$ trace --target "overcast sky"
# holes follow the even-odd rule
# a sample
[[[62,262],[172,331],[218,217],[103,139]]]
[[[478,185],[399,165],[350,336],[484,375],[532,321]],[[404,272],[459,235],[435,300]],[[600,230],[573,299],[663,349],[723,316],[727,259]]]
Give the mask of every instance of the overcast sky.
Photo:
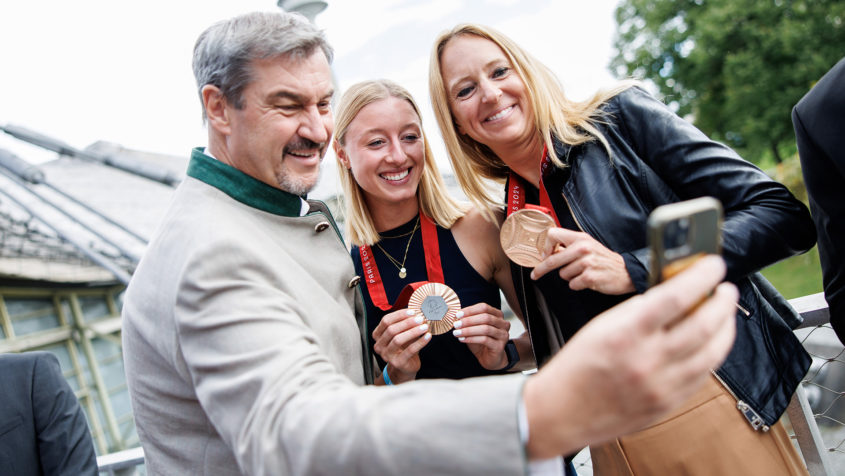
[[[208,26],[218,20],[254,10],[278,10],[275,0],[76,0],[31,0],[4,3],[0,10],[0,124],[19,124],[81,148],[101,139],[130,148],[185,156],[193,146],[205,145],[207,136],[201,121],[200,106],[190,65],[194,40]],[[427,97],[428,56],[434,35],[460,22],[469,21],[491,25],[512,37],[555,71],[571,96],[581,98],[613,80],[607,70],[615,28],[613,13],[617,0],[595,0],[588,2],[572,0],[381,0],[370,1],[328,0],[329,7],[315,18],[317,25],[324,29],[336,53],[333,65],[340,93],[353,82],[373,78],[390,78],[409,88],[424,111],[424,124],[440,163],[448,167]],[[49,160],[54,154],[24,144],[0,132],[0,146],[34,162]]]

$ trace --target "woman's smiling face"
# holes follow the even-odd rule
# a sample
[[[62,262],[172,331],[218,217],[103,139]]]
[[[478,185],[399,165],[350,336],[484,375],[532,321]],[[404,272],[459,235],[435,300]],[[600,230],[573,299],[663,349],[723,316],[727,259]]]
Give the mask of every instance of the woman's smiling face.
[[[452,38],[443,48],[440,58],[440,67],[450,109],[457,125],[458,133],[467,135],[474,140],[487,146],[495,152],[530,140],[536,136],[533,111],[525,85],[502,50],[490,40],[477,36],[465,34]],[[506,163],[507,157],[497,153]]]
[[[351,122],[346,132],[343,145],[337,149],[338,157],[343,165],[351,169],[352,174],[364,193],[367,203],[371,207],[379,203],[393,205],[410,200],[416,200],[416,193],[424,165],[425,152],[420,119],[411,104],[406,100],[394,97],[389,97],[371,103],[363,107]]]

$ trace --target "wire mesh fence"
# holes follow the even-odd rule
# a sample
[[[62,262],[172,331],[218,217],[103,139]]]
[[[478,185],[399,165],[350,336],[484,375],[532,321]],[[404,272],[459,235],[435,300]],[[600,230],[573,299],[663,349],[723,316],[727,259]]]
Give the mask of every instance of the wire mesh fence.
[[[802,384],[812,413],[811,417],[817,424],[823,447],[818,449],[826,456],[832,474],[845,474],[845,397],[845,349],[828,323],[805,329],[799,329],[796,333],[812,357],[813,361],[810,369]]]

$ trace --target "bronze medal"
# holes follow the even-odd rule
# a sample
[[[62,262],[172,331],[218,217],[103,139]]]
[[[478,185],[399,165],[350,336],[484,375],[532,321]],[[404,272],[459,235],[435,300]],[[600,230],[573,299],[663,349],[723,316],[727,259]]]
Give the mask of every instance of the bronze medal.
[[[452,329],[457,313],[461,306],[457,294],[445,284],[433,282],[429,282],[416,289],[408,300],[408,308],[422,314],[428,324],[432,335],[439,335],[447,332]]]
[[[555,221],[550,215],[539,210],[531,209],[520,209],[509,216],[502,225],[500,233],[500,241],[505,254],[516,264],[526,267],[534,267],[542,261],[548,229],[555,227]]]

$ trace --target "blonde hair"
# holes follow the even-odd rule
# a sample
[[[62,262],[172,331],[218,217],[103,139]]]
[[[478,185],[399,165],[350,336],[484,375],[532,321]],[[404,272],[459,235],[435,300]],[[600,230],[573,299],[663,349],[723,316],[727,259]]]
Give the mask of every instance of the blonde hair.
[[[403,87],[389,80],[381,79],[361,82],[354,84],[343,95],[336,110],[335,137],[336,146],[341,148],[345,146],[346,134],[351,124],[360,111],[366,106],[377,101],[393,97],[407,101],[411,106],[422,123],[422,118],[418,107],[410,93]],[[420,210],[434,220],[436,224],[444,228],[450,228],[458,218],[464,215],[466,209],[449,195],[444,182],[435,162],[426,136],[423,131],[424,159],[423,168],[416,194]],[[347,236],[354,245],[371,245],[379,241],[380,237],[375,227],[362,190],[349,170],[343,165],[336,153],[337,167],[344,196]]]
[[[609,144],[595,125],[600,119],[599,107],[609,99],[636,83],[629,80],[612,89],[597,92],[593,97],[583,102],[570,101],[564,94],[562,86],[552,71],[508,37],[492,28],[476,24],[460,24],[436,37],[431,54],[429,77],[429,87],[432,106],[451,162],[459,183],[467,197],[491,220],[490,207],[501,206],[502,199],[495,199],[482,179],[503,183],[510,170],[507,165],[486,146],[463,134],[459,134],[449,106],[449,99],[443,79],[440,64],[442,53],[449,41],[459,36],[470,35],[489,40],[499,47],[525,85],[533,111],[535,125],[546,146],[552,161],[557,167],[565,167],[564,162],[556,154],[552,140],[553,136],[565,144],[576,145],[597,140],[603,144],[610,154]]]

